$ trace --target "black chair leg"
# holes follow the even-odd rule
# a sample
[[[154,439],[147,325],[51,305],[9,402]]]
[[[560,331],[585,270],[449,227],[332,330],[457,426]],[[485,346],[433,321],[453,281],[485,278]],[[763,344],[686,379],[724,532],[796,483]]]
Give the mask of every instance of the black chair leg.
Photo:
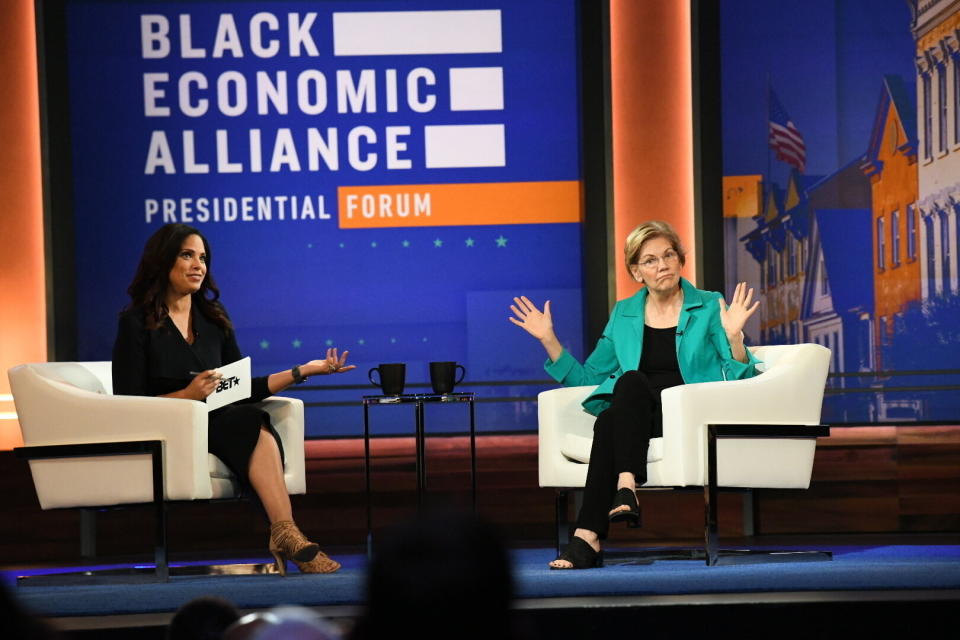
[[[555,531],[555,544],[557,556],[561,553],[561,549],[569,542],[570,535],[568,517],[568,491],[564,489],[560,489],[556,491],[555,508],[555,520],[556,524]]]

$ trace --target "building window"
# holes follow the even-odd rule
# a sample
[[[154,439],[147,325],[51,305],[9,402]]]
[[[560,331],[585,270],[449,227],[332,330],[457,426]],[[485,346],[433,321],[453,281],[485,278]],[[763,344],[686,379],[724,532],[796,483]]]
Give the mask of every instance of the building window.
[[[951,273],[951,257],[952,253],[950,240],[948,216],[946,211],[940,211],[940,218],[941,242],[941,249],[943,269],[943,293],[947,295],[950,291]]]
[[[907,230],[907,252],[908,260],[916,260],[916,250],[917,246],[916,237],[917,228],[916,221],[916,206],[912,204],[907,206],[907,218],[906,222]]]
[[[833,348],[833,356],[834,372],[841,372],[840,334],[837,331],[832,334],[833,338],[832,342]]]
[[[877,266],[880,271],[885,270],[885,247],[884,218],[882,217],[878,217],[876,223],[877,255]]]
[[[931,83],[929,74],[922,74],[923,119],[924,149],[924,158],[928,159],[932,157],[932,124]]]
[[[796,241],[792,236],[788,235],[787,238],[787,254],[788,276],[795,276],[797,272],[796,259],[797,259],[796,252]]]
[[[938,136],[939,151],[944,153],[947,149],[947,121],[948,107],[946,91],[947,87],[947,70],[945,65],[938,65],[938,123],[939,127]]]
[[[892,212],[891,227],[891,264],[893,268],[900,264],[900,218],[899,209]]]
[[[935,213],[924,217],[923,221],[925,230],[927,258],[926,256],[928,278],[927,279],[927,286],[928,296],[932,297],[936,295],[937,266],[935,250],[935,233],[933,217]]]
[[[960,57],[954,55],[951,60],[953,72],[953,115],[954,137],[954,143],[960,143]]]
[[[822,254],[821,254],[819,262],[820,291],[820,295],[828,295],[830,291],[829,284],[826,271],[825,264]]]
[[[871,343],[872,323],[868,315],[861,317],[857,336],[858,366],[859,370],[864,371],[869,371],[872,367],[871,358],[872,352]]]

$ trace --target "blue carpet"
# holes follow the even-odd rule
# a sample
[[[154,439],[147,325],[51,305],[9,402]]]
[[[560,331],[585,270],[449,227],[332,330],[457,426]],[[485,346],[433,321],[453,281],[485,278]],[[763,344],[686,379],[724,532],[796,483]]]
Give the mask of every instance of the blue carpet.
[[[650,565],[620,565],[585,571],[550,571],[545,564],[554,557],[551,549],[518,550],[513,553],[514,573],[518,599],[585,596],[664,595],[804,591],[922,589],[960,589],[960,546],[880,546],[876,547],[832,547],[834,561],[819,562],[708,567],[701,561],[660,561]],[[274,575],[197,577],[177,577],[164,584],[14,587],[15,594],[27,608],[46,617],[168,612],[201,595],[219,595],[244,608],[262,608],[282,604],[317,606],[362,603],[365,556],[337,556],[345,567],[333,575],[291,575],[286,578]],[[16,574],[7,572],[1,577],[10,585]]]

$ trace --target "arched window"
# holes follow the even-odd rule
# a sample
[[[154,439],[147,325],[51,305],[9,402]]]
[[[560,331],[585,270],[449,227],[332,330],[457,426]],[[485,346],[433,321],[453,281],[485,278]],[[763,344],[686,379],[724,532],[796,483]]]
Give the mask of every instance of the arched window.
[[[947,71],[945,63],[937,66],[938,92],[938,144],[938,150],[942,153],[947,152],[947,117],[948,113],[947,90]]]
[[[931,86],[931,82],[929,73],[923,73],[922,78],[923,122],[922,122],[924,138],[923,153],[924,159],[928,159],[932,157],[932,114],[933,114],[931,101],[932,97]]]

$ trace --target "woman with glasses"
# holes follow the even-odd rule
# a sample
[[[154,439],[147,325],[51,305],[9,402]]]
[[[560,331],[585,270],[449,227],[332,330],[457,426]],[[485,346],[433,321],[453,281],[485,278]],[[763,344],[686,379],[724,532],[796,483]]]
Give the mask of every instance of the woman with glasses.
[[[759,304],[744,283],[738,284],[728,306],[720,293],[699,290],[679,275],[686,258],[677,233],[666,222],[652,221],[640,225],[628,235],[625,246],[625,266],[633,278],[645,285],[638,293],[617,303],[594,351],[582,364],[563,348],[554,331],[549,300],[541,310],[526,297],[514,298],[509,320],[539,340],[549,356],[544,369],[563,386],[599,385],[583,403],[585,410],[597,416],[583,500],[574,535],[563,553],[549,565],[554,569],[580,569],[601,566],[600,541],[606,538],[610,522],[626,521],[630,526],[639,526],[640,514],[635,488],[646,481],[647,450],[650,438],[662,436],[661,390],[681,384],[747,378],[756,375],[755,359],[744,346],[742,329]]]

